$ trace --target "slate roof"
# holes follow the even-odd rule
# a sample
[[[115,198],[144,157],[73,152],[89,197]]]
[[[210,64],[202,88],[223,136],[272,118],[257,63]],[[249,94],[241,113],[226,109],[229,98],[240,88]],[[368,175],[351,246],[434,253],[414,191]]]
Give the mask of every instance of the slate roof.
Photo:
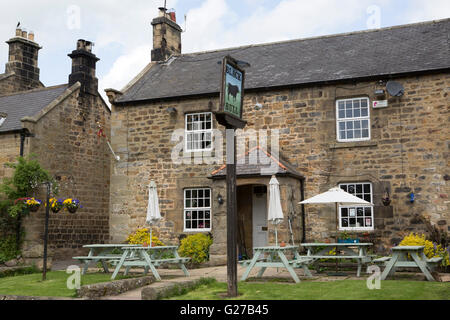
[[[17,93],[9,95],[0,96],[0,114],[6,114],[7,116],[5,122],[0,127],[0,133],[18,130],[22,129],[21,118],[28,116],[32,116],[36,114],[61,95],[68,87],[67,85],[60,85],[62,86],[51,87],[35,90]]]
[[[279,175],[287,175],[303,179],[303,175],[297,172],[293,166],[287,162],[274,156],[259,146],[258,146],[251,149],[242,156],[237,159],[236,170],[236,176],[270,176],[274,174]],[[225,164],[211,173],[211,178],[225,178],[227,170]]]
[[[147,71],[116,100],[118,103],[205,94],[215,94],[219,92],[221,72],[221,65],[217,63],[226,55],[251,63],[251,67],[246,69],[246,89],[251,89],[326,82],[378,76],[383,76],[446,69],[450,68],[450,52],[449,45],[450,19],[441,20],[375,30],[357,32],[299,40],[248,46],[222,50],[182,55],[173,57],[166,62],[158,62]]]

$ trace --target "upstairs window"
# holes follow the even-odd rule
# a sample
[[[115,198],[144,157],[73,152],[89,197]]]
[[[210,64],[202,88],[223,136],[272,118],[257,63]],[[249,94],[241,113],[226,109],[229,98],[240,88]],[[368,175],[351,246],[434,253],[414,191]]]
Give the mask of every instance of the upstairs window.
[[[346,142],[370,140],[370,125],[369,102],[369,98],[354,98],[350,99],[337,100],[336,105],[337,113],[337,140],[340,142]]]
[[[186,114],[185,123],[185,134],[186,152],[207,151],[212,151],[212,112],[205,112],[207,113],[202,113]]]

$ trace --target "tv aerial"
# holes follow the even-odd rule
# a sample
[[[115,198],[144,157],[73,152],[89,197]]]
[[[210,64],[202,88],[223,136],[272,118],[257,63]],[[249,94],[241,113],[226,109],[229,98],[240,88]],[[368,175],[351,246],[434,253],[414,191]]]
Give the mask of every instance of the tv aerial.
[[[398,82],[394,81],[388,81],[386,85],[386,88],[388,92],[391,96],[398,97],[400,97],[404,95],[404,89],[403,85]]]

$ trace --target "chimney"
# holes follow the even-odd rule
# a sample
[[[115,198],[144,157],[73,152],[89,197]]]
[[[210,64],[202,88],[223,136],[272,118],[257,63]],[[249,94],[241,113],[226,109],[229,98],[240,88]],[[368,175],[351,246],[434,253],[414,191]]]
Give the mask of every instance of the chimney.
[[[159,8],[159,17],[155,18],[151,23],[153,27],[153,49],[151,52],[151,61],[165,61],[171,56],[181,54],[181,37],[182,29],[176,22],[175,12],[167,13],[167,8]]]
[[[38,53],[41,48],[34,40],[34,32],[29,33],[25,30],[17,28],[15,34],[15,36],[6,42],[9,46],[9,54],[8,61],[5,69],[6,73],[13,73],[18,77],[18,81],[21,89],[26,90],[37,88],[42,86],[39,79],[40,73],[38,66]]]
[[[68,55],[72,60],[72,72],[69,76],[69,86],[71,86],[77,82],[77,81],[81,83],[81,92],[93,95],[98,95],[98,80],[96,77],[96,63],[100,60],[92,52],[93,43],[82,39],[77,41],[77,48],[72,53]]]

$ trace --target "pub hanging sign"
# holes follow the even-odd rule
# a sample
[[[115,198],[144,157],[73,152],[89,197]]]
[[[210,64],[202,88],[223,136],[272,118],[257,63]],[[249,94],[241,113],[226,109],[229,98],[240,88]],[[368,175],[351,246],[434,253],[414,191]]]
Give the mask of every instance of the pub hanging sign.
[[[220,124],[225,125],[230,125],[239,128],[243,128],[246,122],[242,120],[244,95],[245,71],[238,67],[236,60],[229,56],[226,56],[223,60],[222,64],[223,68],[222,73],[222,78],[220,94],[220,102],[219,111],[215,114]]]

